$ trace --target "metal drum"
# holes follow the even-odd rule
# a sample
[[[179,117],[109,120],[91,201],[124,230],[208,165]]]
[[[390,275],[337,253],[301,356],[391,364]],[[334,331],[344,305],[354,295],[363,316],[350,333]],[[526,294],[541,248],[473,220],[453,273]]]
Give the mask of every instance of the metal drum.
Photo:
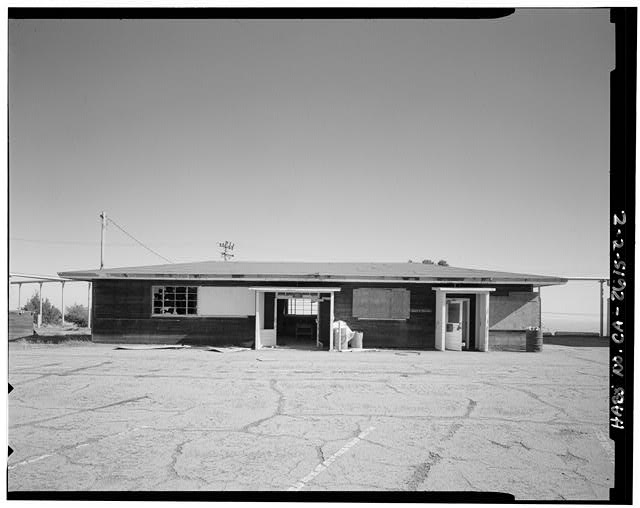
[[[543,347],[543,333],[541,329],[529,329],[526,333],[526,352],[541,352]]]

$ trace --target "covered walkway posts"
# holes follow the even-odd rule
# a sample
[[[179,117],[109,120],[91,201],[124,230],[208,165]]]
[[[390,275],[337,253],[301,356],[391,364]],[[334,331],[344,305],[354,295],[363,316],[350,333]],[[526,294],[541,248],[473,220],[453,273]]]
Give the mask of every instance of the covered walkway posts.
[[[10,273],[9,278],[16,278],[21,279],[16,281],[10,281],[10,285],[18,285],[18,299],[17,310],[21,312],[21,288],[23,284],[39,284],[38,295],[40,304],[37,320],[37,329],[42,326],[43,301],[42,294],[42,286],[46,283],[61,283],[61,303],[62,325],[65,326],[64,314],[65,310],[64,297],[65,282],[76,282],[75,280],[54,276],[40,275],[17,273]],[[91,282],[87,280],[88,286],[88,328],[91,328],[91,303],[90,299],[91,293]]]

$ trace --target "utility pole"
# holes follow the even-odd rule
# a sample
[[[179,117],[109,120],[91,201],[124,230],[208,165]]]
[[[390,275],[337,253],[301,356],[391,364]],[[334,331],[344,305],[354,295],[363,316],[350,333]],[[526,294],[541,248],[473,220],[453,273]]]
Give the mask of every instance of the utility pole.
[[[104,263],[104,253],[105,241],[105,237],[107,222],[107,218],[106,214],[103,210],[100,215],[100,217],[102,219],[101,226],[101,239],[100,262],[100,269],[103,269]]]

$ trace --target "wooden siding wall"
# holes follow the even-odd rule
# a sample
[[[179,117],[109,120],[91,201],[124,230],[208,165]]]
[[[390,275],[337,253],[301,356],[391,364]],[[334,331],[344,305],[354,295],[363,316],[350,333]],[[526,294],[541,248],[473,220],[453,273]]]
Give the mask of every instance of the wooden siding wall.
[[[250,346],[254,343],[255,317],[151,317],[151,285],[241,286],[246,287],[261,285],[254,281],[231,281],[209,282],[195,280],[190,282],[168,281],[162,283],[157,281],[131,280],[100,281],[93,282],[93,319],[92,326],[93,340],[97,342],[122,343],[132,343],[234,345]],[[311,281],[307,283],[267,283],[272,286],[295,287],[307,287],[338,286],[343,289],[335,294],[335,319],[345,320],[352,329],[364,332],[363,343],[365,348],[385,347],[390,348],[433,349],[435,345],[435,293],[432,285],[406,283],[402,284],[366,283],[321,283]],[[410,317],[406,320],[368,320],[353,318],[353,289],[368,288],[403,288],[410,291]],[[531,286],[513,286],[508,288],[500,288],[491,296],[506,296],[511,292],[531,292]]]
[[[255,332],[255,316],[245,317],[199,317],[195,316],[183,317],[151,317],[151,286],[163,283],[147,281],[121,281],[95,281],[93,285],[93,312],[92,333],[94,342],[123,343],[184,344],[231,345],[240,345],[249,346],[253,345]],[[163,285],[212,285],[201,282],[187,283],[169,281]],[[229,281],[228,286],[244,285]]]
[[[97,342],[122,343],[176,343],[220,345],[235,344],[252,345],[254,338],[254,317],[239,318],[187,317],[151,317],[151,286],[160,284],[152,281],[130,280],[95,281],[93,285],[93,340]],[[435,295],[430,286],[406,284],[345,284],[327,283],[327,287],[339,285],[343,289],[335,295],[335,318],[345,320],[353,330],[364,331],[364,347],[388,347],[429,349],[434,347],[435,313]],[[360,320],[352,317],[352,301],[353,289],[361,287],[404,288],[411,291],[410,304],[411,313],[408,320],[394,321]],[[189,283],[168,281],[164,285],[199,285],[256,286],[255,282],[238,281],[207,282],[195,281]],[[320,287],[322,283],[295,283],[269,284],[274,285],[304,287]]]

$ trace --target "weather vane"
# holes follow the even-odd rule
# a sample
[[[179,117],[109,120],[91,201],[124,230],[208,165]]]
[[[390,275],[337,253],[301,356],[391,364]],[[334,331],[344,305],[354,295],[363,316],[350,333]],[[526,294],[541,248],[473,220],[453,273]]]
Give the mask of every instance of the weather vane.
[[[233,251],[234,247],[234,243],[227,241],[224,242],[220,242],[219,241],[218,246],[223,249],[220,253],[222,258],[226,261],[229,259],[234,257],[234,254],[230,252]]]

